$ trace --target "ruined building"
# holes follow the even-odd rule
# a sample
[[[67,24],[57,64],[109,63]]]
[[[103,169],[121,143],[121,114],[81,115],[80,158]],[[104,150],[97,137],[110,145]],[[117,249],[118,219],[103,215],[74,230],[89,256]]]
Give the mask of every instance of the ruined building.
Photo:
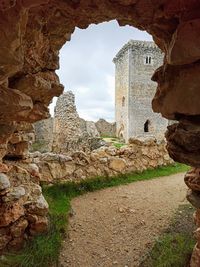
[[[36,166],[31,165],[26,171],[24,167],[18,167],[22,157],[29,161],[27,150],[26,135],[31,128],[30,124],[49,117],[48,106],[54,96],[59,96],[64,90],[55,72],[59,67],[59,51],[65,42],[69,41],[76,27],[84,29],[93,23],[99,23],[116,19],[121,26],[128,25],[150,32],[155,42],[165,55],[163,65],[154,72],[152,79],[157,82],[157,90],[152,102],[154,112],[161,113],[166,119],[177,120],[177,123],[169,126],[166,136],[168,144],[167,148],[171,157],[176,161],[190,165],[192,169],[185,175],[185,181],[190,190],[187,197],[196,209],[194,217],[198,228],[195,235],[197,243],[193,251],[190,267],[200,267],[200,212],[199,205],[200,185],[200,92],[199,88],[200,80],[200,37],[199,33],[200,25],[200,0],[194,0],[110,0],[86,0],[82,1],[42,0],[0,0],[0,33],[1,37],[0,48],[0,90],[1,94],[0,103],[1,108],[0,117],[0,181],[1,197],[0,212],[1,250],[6,248],[10,249],[14,246],[18,245],[29,236],[46,231],[48,206],[43,196],[38,182]],[[13,156],[15,160],[5,160],[6,155]],[[13,232],[13,228],[19,230],[17,235]],[[13,144],[11,155],[10,148],[11,139]],[[13,192],[17,192],[17,198],[13,196]]]
[[[152,42],[131,40],[123,46],[114,59],[115,67],[115,115],[117,130],[117,136],[126,140],[127,142],[130,137],[149,135],[154,135],[157,139],[163,138],[167,124],[167,120],[162,118],[160,114],[157,114],[152,111],[151,102],[156,90],[156,83],[152,82],[151,79],[152,73],[163,63],[163,55],[160,49]]]
[[[99,132],[98,132],[94,122],[90,121],[86,121],[80,118],[78,113],[76,109],[75,101],[75,97],[72,91],[67,91],[62,94],[57,100],[55,111],[55,116],[53,120],[53,144],[52,149],[54,152],[67,154],[76,151],[81,150],[85,152],[88,152],[101,146],[102,143],[99,137]]]

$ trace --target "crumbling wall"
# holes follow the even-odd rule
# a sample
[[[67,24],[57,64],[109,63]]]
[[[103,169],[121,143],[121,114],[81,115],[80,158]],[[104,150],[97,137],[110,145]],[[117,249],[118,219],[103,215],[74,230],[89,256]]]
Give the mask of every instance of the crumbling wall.
[[[100,136],[105,137],[115,137],[116,135],[116,123],[111,123],[107,121],[106,120],[101,118],[101,119],[98,120],[95,124],[98,131],[100,135]]]
[[[113,176],[138,171],[143,171],[150,168],[167,165],[173,163],[173,160],[170,158],[166,149],[166,145],[165,141],[159,142],[152,138],[147,139],[132,139],[130,144],[121,148],[120,149],[112,146],[108,147],[102,147],[87,153],[80,151],[74,152],[67,156],[66,155],[49,153],[42,154],[34,153],[32,155],[32,162],[38,165],[41,175],[41,181],[45,182],[72,181],[76,182],[85,179],[98,176]]]
[[[51,118],[44,120],[39,121],[35,123],[34,123],[33,127],[34,125],[35,140],[32,145],[31,151],[33,151],[37,150],[41,152],[48,152],[52,151],[53,139],[53,119],[51,116]]]
[[[53,143],[53,151],[58,153],[63,152],[67,153],[68,152],[76,150],[80,147],[82,141],[81,136],[80,119],[76,109],[75,102],[75,98],[74,94],[70,91],[67,91],[58,98],[57,101],[55,109],[54,125],[53,136],[54,134]]]

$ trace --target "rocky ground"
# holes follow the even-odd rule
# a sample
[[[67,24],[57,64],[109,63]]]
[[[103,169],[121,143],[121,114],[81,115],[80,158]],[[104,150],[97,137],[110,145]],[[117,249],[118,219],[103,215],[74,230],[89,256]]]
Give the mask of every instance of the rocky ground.
[[[65,267],[109,267],[113,266],[120,267],[138,267],[142,258],[147,250],[152,247],[154,240],[167,226],[174,212],[179,205],[185,203],[186,187],[183,181],[183,173],[152,180],[133,183],[128,185],[111,188],[92,193],[87,194],[77,198],[72,201],[72,210],[69,225],[68,234],[63,243],[63,247],[60,258],[60,266]]]

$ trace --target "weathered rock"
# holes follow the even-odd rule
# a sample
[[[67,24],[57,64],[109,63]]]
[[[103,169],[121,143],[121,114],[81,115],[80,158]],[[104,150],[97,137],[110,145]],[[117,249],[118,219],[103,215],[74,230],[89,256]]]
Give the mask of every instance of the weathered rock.
[[[177,28],[177,29],[173,35],[171,42],[168,48],[167,59],[170,64],[175,65],[182,65],[191,63],[197,61],[199,58],[200,52],[199,47],[200,43],[200,39],[198,34],[200,27],[200,20],[198,17],[197,19],[187,20],[189,21],[185,21],[181,22]]]
[[[50,118],[48,119],[36,122],[34,125],[35,135],[35,139],[33,143],[33,147],[30,149],[34,151],[37,150],[38,150],[43,153],[52,151],[53,139],[53,118]]]
[[[109,167],[113,170],[119,172],[121,172],[125,169],[126,165],[126,161],[124,159],[118,158],[111,158],[109,161]]]
[[[7,148],[7,152],[6,156],[10,158],[27,158],[28,156],[29,143],[26,141],[22,142],[20,142],[15,144],[11,144],[9,143]]]
[[[73,153],[69,156],[58,154],[48,153],[40,154],[36,154],[37,158],[31,158],[39,168],[40,175],[38,175],[41,181],[50,182],[50,183],[58,181],[80,181],[81,179],[85,179],[97,176],[111,176],[116,175],[121,172],[141,171],[146,169],[169,164],[173,162],[169,156],[165,147],[166,143],[164,142],[153,142],[148,139],[142,143],[142,141],[137,142],[133,145],[125,146],[119,149],[115,147],[102,147],[89,153],[85,153],[81,151]]]
[[[115,137],[116,135],[116,123],[110,123],[103,119],[99,119],[95,124],[98,131],[100,135],[100,136]]]
[[[42,233],[46,231],[47,231],[48,227],[48,219],[44,217],[38,216],[37,215],[36,221],[30,224],[30,234],[33,235],[37,235]]]
[[[193,250],[193,251],[190,263],[190,267],[196,267],[200,266],[200,250],[197,244],[196,244]]]
[[[31,97],[31,99],[35,102],[41,102],[47,105],[50,104],[51,101],[54,96],[59,96],[63,91],[63,87],[59,82],[59,81],[58,77],[55,72],[51,71],[48,71],[44,72],[39,72],[35,74],[28,74],[22,78],[17,80],[17,79],[12,83],[12,87],[16,89],[18,89],[25,94]]]
[[[10,230],[12,237],[18,238],[17,237],[23,236],[23,234],[28,225],[28,221],[24,218],[21,218],[13,224],[12,225],[10,229]]]
[[[1,199],[5,202],[9,202],[13,201],[18,200],[22,197],[25,196],[26,192],[24,188],[25,187],[19,186],[17,187],[15,187],[6,194],[6,196],[5,196]]]
[[[28,119],[29,114],[33,108],[33,104],[32,99],[28,96],[22,93],[18,90],[8,88],[0,87],[1,98],[0,103],[1,108],[4,112],[0,117],[0,121],[29,121],[29,117]],[[12,107],[12,108],[9,107],[13,106]]]
[[[194,168],[192,169],[186,173],[184,179],[187,186],[191,189],[195,191],[200,191],[200,170],[198,168]]]
[[[48,204],[44,198],[43,195],[40,195],[36,200],[35,202],[28,202],[24,204],[28,212],[29,213],[30,213],[43,216],[47,214],[48,210]]]
[[[74,31],[75,27],[86,28],[92,23],[98,23],[115,19],[122,25],[130,25],[151,33],[156,43],[165,53],[164,66],[154,76],[154,80],[158,81],[157,93],[153,102],[153,108],[167,118],[181,120],[185,119],[190,122],[195,123],[198,127],[200,114],[199,97],[199,62],[200,56],[198,31],[199,27],[199,12],[200,2],[196,0],[191,1],[185,0],[166,0],[160,1],[128,0],[124,1],[120,0],[112,1],[108,0],[96,1],[84,1],[25,0],[21,1],[0,1],[0,62],[1,108],[0,121],[9,127],[10,123],[24,121],[31,122],[49,117],[47,105],[54,94],[59,94],[61,87],[55,75],[55,71],[59,66],[59,50],[66,41],[70,39],[70,35]],[[195,143],[198,148],[198,131],[191,135],[196,138],[183,138],[187,131],[189,136],[193,129],[188,128],[183,133],[179,143],[172,141],[174,130],[168,138],[170,155],[177,161],[186,163],[199,168],[199,149],[194,149]],[[0,226],[17,220],[20,213],[16,201],[9,210],[6,203],[2,203],[0,208],[1,212]],[[17,169],[13,168],[17,175],[8,175],[11,179],[12,186],[25,183],[31,185],[29,171],[18,174]],[[7,153],[8,136],[0,134],[0,155],[2,159]],[[200,267],[200,256],[199,252],[200,240],[198,240],[198,246],[195,247],[191,263],[192,267]],[[135,160],[137,167],[143,168],[141,162]],[[77,146],[76,142],[70,147],[71,151]],[[8,235],[5,239],[5,247],[9,239]],[[32,79],[41,84],[33,84]],[[29,82],[31,86],[31,92],[29,88]],[[137,153],[141,153],[139,147]],[[14,85],[19,89],[17,91]],[[22,93],[23,89],[26,94]]]
[[[200,130],[198,124],[194,122],[186,120],[185,120],[178,123],[168,126],[168,130],[166,133],[166,138],[168,142],[167,148],[171,157],[175,160],[196,167],[200,167],[200,156],[198,152],[200,147],[199,142],[199,136]]]
[[[200,193],[194,192],[196,191],[188,190],[187,195],[186,197],[189,202],[196,208],[199,209],[200,207]]]
[[[4,173],[0,173],[0,190],[2,190],[6,189],[10,187],[10,182],[8,177]]]
[[[190,65],[174,66],[170,65],[166,65],[158,69],[154,74],[152,78],[153,80],[158,82],[158,86],[156,94],[152,102],[152,105],[154,112],[158,112],[162,114],[166,118],[174,120],[179,119],[179,114],[184,114],[188,116],[194,116],[200,113],[199,103],[196,97],[198,94],[198,86],[200,79],[199,74],[200,66],[199,61]],[[184,95],[182,92],[184,89]]]
[[[4,227],[9,225],[11,223],[17,221],[20,217],[24,215],[24,210],[22,206],[19,202],[9,203],[10,202],[1,204],[0,209],[0,227]]]
[[[10,233],[8,228],[1,228],[0,231],[0,250],[1,250],[6,247],[9,242],[11,241],[12,237]]]
[[[4,163],[0,163],[0,173],[7,173],[9,171],[9,167],[5,164]]]

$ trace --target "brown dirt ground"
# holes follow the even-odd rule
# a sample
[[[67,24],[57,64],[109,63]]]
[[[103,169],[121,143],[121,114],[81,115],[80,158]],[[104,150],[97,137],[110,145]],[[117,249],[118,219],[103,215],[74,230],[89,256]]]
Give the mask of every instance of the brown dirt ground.
[[[131,184],[106,189],[84,195],[73,199],[72,204],[73,215],[69,220],[68,234],[63,243],[63,247],[60,257],[60,266],[65,267],[138,267],[142,258],[147,250],[152,247],[155,239],[168,225],[175,211],[179,205],[185,203],[186,187],[183,181],[183,173],[159,178],[153,180],[136,182]]]

